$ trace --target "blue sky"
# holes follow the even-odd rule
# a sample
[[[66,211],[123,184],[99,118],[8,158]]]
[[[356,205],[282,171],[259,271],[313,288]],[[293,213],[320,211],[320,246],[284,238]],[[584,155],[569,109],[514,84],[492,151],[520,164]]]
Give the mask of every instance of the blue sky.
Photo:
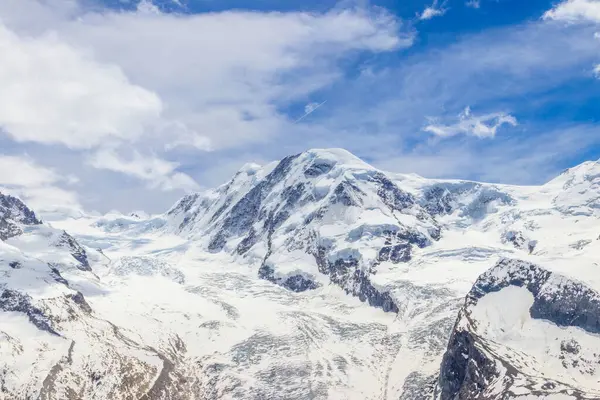
[[[312,147],[344,147],[379,168],[396,172],[413,172],[428,177],[472,179],[515,184],[542,184],[566,168],[600,156],[600,82],[596,68],[600,63],[600,2],[593,0],[539,1],[496,0],[398,1],[154,0],[8,0],[0,5],[0,84],[8,88],[0,98],[0,167],[9,172],[0,173],[0,186],[21,195],[39,207],[74,207],[105,212],[111,209],[162,211],[184,193],[220,185],[246,162],[265,163]],[[316,103],[322,106],[305,115]]]

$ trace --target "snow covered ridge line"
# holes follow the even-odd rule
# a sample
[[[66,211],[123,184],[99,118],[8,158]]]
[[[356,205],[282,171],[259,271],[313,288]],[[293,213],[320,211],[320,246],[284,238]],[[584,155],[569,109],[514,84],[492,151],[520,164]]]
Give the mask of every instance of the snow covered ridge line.
[[[168,226],[178,233],[204,243],[204,247],[211,253],[225,252],[233,255],[238,261],[255,267],[259,277],[296,292],[316,289],[330,283],[341,286],[346,292],[384,310],[397,312],[398,306],[385,288],[374,285],[371,279],[381,263],[394,264],[410,261],[414,248],[423,248],[440,239],[440,229],[433,216],[419,204],[413,195],[401,189],[384,173],[370,166],[344,150],[313,150],[287,157],[279,162],[264,168],[249,166],[240,171],[227,184],[207,193],[186,196],[167,213]]]
[[[499,291],[508,286],[526,287],[533,295],[535,300],[530,310],[531,317],[533,318],[549,320],[559,326],[571,326],[578,327],[592,334],[600,334],[600,294],[583,283],[577,282],[524,261],[507,259],[503,259],[493,268],[480,277],[467,297],[467,304],[476,305],[477,301],[489,293]]]
[[[503,258],[497,265],[480,276],[467,296],[460,312],[441,365],[436,394],[437,400],[464,399],[515,399],[522,398],[567,399],[600,399],[600,306],[600,294],[583,283],[572,280],[525,261]]]
[[[564,215],[596,215],[600,210],[595,206],[600,200],[600,166],[596,163],[585,163],[569,170],[544,187],[526,189],[466,181],[431,180],[409,175],[390,174],[376,169],[343,149],[316,149],[290,156],[263,167],[253,164],[244,166],[229,182],[213,190],[184,197],[161,218],[149,219],[145,225],[148,231],[157,229],[178,234],[200,243],[203,248],[214,253],[224,252],[233,255],[236,261],[253,267],[259,277],[296,292],[316,289],[330,283],[341,286],[346,292],[387,311],[397,311],[399,306],[389,291],[393,284],[375,283],[374,276],[396,264],[411,262],[416,252],[438,242],[446,229],[466,229],[480,222],[492,223],[491,215],[508,211],[503,218],[499,239],[503,244],[531,254],[539,247],[532,214],[560,213]],[[548,198],[542,201],[552,208],[522,214],[520,201],[549,192]],[[454,227],[439,221],[450,220]]]

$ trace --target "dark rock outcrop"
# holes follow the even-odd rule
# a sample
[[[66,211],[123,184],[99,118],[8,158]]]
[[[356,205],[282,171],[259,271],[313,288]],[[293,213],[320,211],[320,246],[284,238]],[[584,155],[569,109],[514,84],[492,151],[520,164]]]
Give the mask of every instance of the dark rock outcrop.
[[[385,262],[398,263],[410,261],[415,248],[424,248],[440,238],[441,230],[435,219],[419,204],[413,195],[402,189],[383,173],[342,153],[325,151],[308,152],[284,158],[266,176],[237,174],[229,183],[216,190],[220,196],[205,196],[217,198],[206,210],[204,196],[186,196],[169,213],[188,220],[187,224],[193,227],[197,209],[202,209],[200,230],[194,234],[208,237],[207,249],[212,252],[228,251],[237,256],[252,258],[259,254],[263,254],[258,273],[259,277],[295,291],[311,290],[319,286],[309,273],[300,272],[292,276],[278,273],[276,263],[270,260],[272,253],[301,251],[314,256],[320,273],[327,275],[331,281],[366,302],[391,312],[398,309],[387,290],[375,288],[370,279],[379,264]],[[349,228],[348,234],[335,237],[323,233],[320,228],[324,220],[334,226],[338,220],[342,233],[345,226]],[[366,248],[372,240],[379,247],[377,258],[370,254],[365,259],[360,249],[353,257],[338,256],[353,251],[359,241],[358,248]],[[361,214],[378,213],[385,222],[371,226]],[[240,193],[228,192],[236,188],[244,188]],[[381,246],[382,236],[386,243]],[[362,219],[364,225],[356,224]]]
[[[54,335],[59,335],[52,327],[51,319],[39,308],[33,305],[31,296],[12,290],[4,290],[0,296],[0,310],[11,312],[19,312],[27,315],[29,321],[39,329],[50,333]]]
[[[87,254],[84,248],[71,236],[67,232],[63,232],[55,243],[55,247],[67,248],[70,252],[74,259],[78,262],[77,266],[80,270],[87,271],[92,271],[89,263]]]
[[[254,223],[259,219],[262,203],[269,192],[278,183],[283,179],[290,168],[292,163],[299,155],[293,155],[285,158],[278,164],[276,168],[261,181],[252,188],[246,195],[233,206],[224,220],[220,230],[214,235],[208,247],[209,250],[215,252],[222,250],[226,243],[228,238],[232,236],[244,236],[251,228]]]
[[[460,209],[460,216],[478,220],[491,212],[495,212],[495,208],[490,206],[493,204],[502,205],[511,205],[515,204],[515,200],[508,194],[504,192],[499,188],[494,186],[485,186],[475,182],[451,182],[437,183],[425,189],[422,197],[419,203],[432,215],[448,215]]]
[[[259,278],[266,280],[284,287],[285,288],[297,293],[316,289],[320,286],[307,276],[299,274],[289,276],[285,278],[276,277],[273,268],[264,264],[260,268],[258,274]]]
[[[552,393],[571,394],[573,399],[590,399],[580,390],[567,385],[540,377],[523,376],[518,367],[510,358],[499,358],[496,352],[488,348],[488,342],[477,333],[477,321],[472,319],[470,310],[485,296],[511,286],[524,287],[533,295],[534,301],[529,310],[530,316],[535,319],[543,319],[563,327],[577,327],[593,334],[600,334],[600,294],[582,283],[571,280],[524,261],[507,259],[503,259],[493,268],[480,276],[466,298],[465,303],[460,312],[441,365],[436,394],[440,400],[487,399],[505,398],[510,399],[517,398],[511,388],[517,378],[525,382],[525,389],[536,395],[546,395]],[[560,342],[560,349],[563,353],[576,354],[580,351],[580,346],[575,340]],[[493,392],[490,384],[502,374],[502,393]]]
[[[582,283],[567,279],[526,261],[503,259],[492,269],[480,276],[467,297],[467,305],[476,305],[477,300],[489,293],[499,291],[504,288],[510,286],[526,287],[534,297],[534,301],[530,311],[531,317],[550,321],[559,326],[569,326],[578,327],[594,334],[600,333],[600,294]]]
[[[34,212],[30,209],[20,200],[18,198],[0,193],[0,240],[6,240],[12,237],[20,235],[23,232],[21,226],[24,225],[38,225],[42,223],[36,216]]]
[[[390,209],[397,211],[402,211],[412,207],[416,202],[415,198],[410,194],[402,190],[383,174],[378,172],[374,174],[371,178],[378,186],[377,194]]]
[[[399,313],[399,309],[397,305],[389,292],[377,289],[369,280],[369,274],[359,269],[357,260],[353,258],[343,259],[338,259],[332,262],[326,257],[327,249],[321,246],[314,255],[320,272],[329,276],[332,282],[344,288],[345,292],[354,296],[374,307],[380,308],[387,312]]]
[[[316,162],[311,165],[304,171],[304,176],[312,178],[317,177],[325,174],[329,172],[333,167],[334,166],[329,163],[321,162]]]

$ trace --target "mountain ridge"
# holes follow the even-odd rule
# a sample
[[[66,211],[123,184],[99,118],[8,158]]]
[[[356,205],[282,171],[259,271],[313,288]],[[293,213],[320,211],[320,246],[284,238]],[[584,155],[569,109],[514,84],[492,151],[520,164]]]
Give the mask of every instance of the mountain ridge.
[[[600,193],[593,167],[575,168],[545,186],[525,187],[454,180],[436,180],[379,171],[343,150],[311,150],[262,167],[246,164],[229,182],[213,190],[187,195],[164,214],[88,216],[22,223],[13,211],[2,213],[19,229],[0,243],[0,272],[6,279],[0,286],[0,332],[8,344],[0,349],[0,385],[12,398],[44,398],[125,399],[133,396],[154,399],[386,399],[421,400],[521,398],[530,399],[595,398],[594,386],[600,375],[588,350],[597,345],[595,336],[580,327],[593,316],[600,283],[596,265],[600,247],[595,196]],[[113,377],[109,370],[123,367],[130,373]],[[26,374],[20,359],[35,367]]]

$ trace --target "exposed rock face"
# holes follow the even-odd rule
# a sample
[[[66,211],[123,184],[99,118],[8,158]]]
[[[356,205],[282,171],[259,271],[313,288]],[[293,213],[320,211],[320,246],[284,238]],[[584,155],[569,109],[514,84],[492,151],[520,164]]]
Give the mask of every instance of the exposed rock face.
[[[258,276],[294,291],[302,291],[314,289],[329,281],[341,286],[346,292],[387,311],[396,311],[397,307],[385,288],[378,288],[370,282],[380,263],[399,263],[411,260],[414,247],[423,248],[440,239],[441,231],[434,218],[419,204],[413,195],[399,188],[389,177],[342,150],[317,150],[287,157],[269,169],[244,168],[227,184],[215,191],[219,195],[187,196],[174,206],[168,214],[179,231],[198,236],[208,236],[207,249],[212,252],[227,252],[238,255],[252,263],[259,259]]]
[[[521,231],[509,230],[504,233],[502,239],[504,243],[509,243],[518,249],[525,250],[531,253],[534,251],[538,241],[527,239]]]
[[[274,170],[248,192],[243,198],[233,205],[224,219],[219,230],[214,236],[209,244],[208,249],[212,251],[217,251],[222,250],[226,243],[227,239],[233,236],[239,237],[247,235],[252,226],[261,219],[264,221],[263,230],[269,231],[270,229],[274,229],[276,225],[286,219],[286,215],[282,214],[277,218],[266,219],[266,212],[263,203],[274,187],[284,179],[290,168],[292,163],[298,156],[288,156],[281,161]],[[286,204],[292,204],[298,200],[300,193],[290,190],[286,187],[282,193],[282,199]]]
[[[15,197],[0,193],[0,240],[6,240],[10,238],[21,234],[22,230],[21,226],[26,225],[38,225],[42,222],[36,217],[34,212],[27,207],[22,201]]]
[[[529,400],[600,399],[599,304],[594,262],[599,248],[597,219],[584,217],[595,214],[594,186],[598,182],[594,168],[573,171],[541,189],[456,181],[440,181],[379,171],[341,150],[314,150],[266,166],[246,165],[225,185],[205,193],[188,195],[161,216],[112,214],[92,219],[80,245],[75,237],[27,217],[21,206],[10,206],[10,221],[17,229],[0,246],[0,399],[145,399],[150,400],[233,399],[396,399],[405,400],[476,399]],[[554,270],[584,279],[590,270],[589,286],[527,262],[505,259],[472,282],[499,257],[510,257],[520,253],[532,260],[555,261]],[[83,245],[104,248],[99,254]]]
[[[272,268],[267,265],[263,264],[258,271],[259,278],[267,280],[280,285],[294,292],[303,292],[307,290],[313,290],[319,287],[319,284],[309,277],[301,274],[291,275],[285,278],[276,277]]]
[[[600,294],[579,282],[575,282],[525,261],[504,259],[489,271],[481,275],[466,298],[464,306],[460,313],[442,362],[437,390],[438,399],[478,399],[515,398],[526,395],[544,396],[554,394],[569,394],[572,398],[587,399],[596,398],[600,393],[583,383],[579,386],[547,378],[543,374],[544,362],[536,359],[536,348],[530,344],[521,344],[520,339],[526,343],[526,339],[504,333],[518,327],[504,325],[514,310],[524,309],[528,311],[531,327],[541,327],[541,321],[564,329],[534,332],[540,341],[553,342],[553,335],[557,335],[557,345],[550,352],[556,352],[556,359],[575,358],[572,365],[582,367],[575,371],[564,372],[573,376],[570,382],[576,382],[582,374],[600,375],[593,363],[597,362],[590,351],[587,356],[577,357],[583,350],[576,338],[589,338],[600,333]],[[526,290],[525,298],[516,291],[505,304],[493,304],[490,295],[501,296],[504,290],[511,287]],[[502,311],[508,316],[495,319],[493,315],[502,315]],[[566,370],[570,365],[563,360],[563,366]],[[494,297],[494,301],[501,301],[502,297]],[[521,303],[514,298],[524,299]],[[568,337],[559,341],[564,335]]]
[[[137,343],[115,325],[98,316],[82,292],[72,288],[70,282],[63,275],[94,285],[93,280],[89,280],[92,261],[83,246],[67,233],[42,224],[32,211],[15,197],[0,195],[0,271],[0,312],[3,320],[0,336],[0,399],[59,399],[106,398],[115,399],[142,398],[155,381],[165,356],[160,352]],[[77,268],[67,268],[71,257],[75,259]],[[22,365],[28,365],[24,371]]]
[[[508,194],[499,188],[492,185],[483,185],[479,183],[463,181],[465,182],[450,182],[438,183],[424,188],[421,203],[426,210],[433,215],[444,215],[451,214],[456,211],[463,217],[470,218],[474,220],[480,220],[490,213],[494,212],[498,206],[515,204],[515,200]]]
[[[71,236],[67,232],[63,232],[55,243],[55,246],[59,247],[63,247],[68,249],[75,260],[78,261],[78,268],[84,271],[92,271],[89,263],[87,254],[84,248],[80,246],[78,242]]]
[[[43,311],[33,305],[31,297],[29,295],[23,294],[13,290],[8,289],[3,291],[0,296],[0,310],[7,311],[19,312],[27,315],[29,321],[39,329],[50,333],[58,336],[58,333],[51,327],[52,325],[49,316],[45,315]]]

